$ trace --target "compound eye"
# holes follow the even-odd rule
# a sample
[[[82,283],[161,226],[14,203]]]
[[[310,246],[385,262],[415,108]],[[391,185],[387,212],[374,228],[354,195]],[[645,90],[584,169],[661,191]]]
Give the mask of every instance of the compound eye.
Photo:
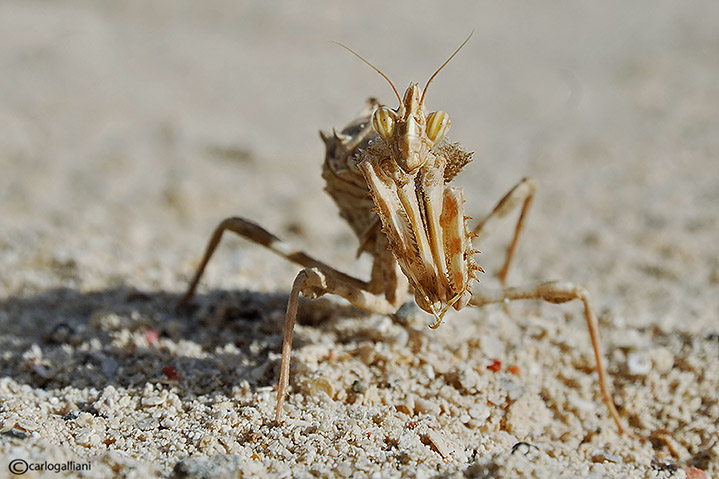
[[[444,137],[448,131],[451,125],[451,121],[449,116],[446,112],[440,111],[430,113],[427,117],[427,123],[426,132],[428,137],[431,141],[436,143]]]
[[[395,114],[389,107],[380,107],[374,112],[372,122],[373,120],[373,127],[382,138],[386,139],[392,136],[395,128]]]

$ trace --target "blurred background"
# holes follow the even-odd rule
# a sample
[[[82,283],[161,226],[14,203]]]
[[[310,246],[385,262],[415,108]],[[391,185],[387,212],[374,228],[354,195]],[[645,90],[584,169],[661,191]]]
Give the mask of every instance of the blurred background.
[[[317,130],[343,126],[354,118],[370,95],[395,107],[392,91],[379,75],[330,41],[344,42],[379,67],[403,90],[411,82],[423,82],[471,32],[474,37],[434,81],[425,99],[429,108],[448,111],[454,120],[450,137],[477,153],[456,183],[464,187],[468,213],[479,219],[523,175],[538,178],[540,187],[510,282],[566,277],[588,285],[604,308],[610,305],[639,325],[659,321],[706,326],[716,318],[719,277],[719,118],[719,3],[694,1],[520,2],[459,1],[335,2],[151,1],[5,1],[0,1],[0,281],[2,296],[24,295],[59,286],[88,290],[128,283],[139,288],[181,290],[213,227],[226,216],[243,215],[346,270],[364,271],[352,263],[356,242],[324,192],[320,172],[324,154]],[[297,270],[256,247],[229,237],[209,271],[206,287],[285,291]],[[513,225],[510,220],[493,241],[483,244],[479,262],[490,272],[498,267]]]

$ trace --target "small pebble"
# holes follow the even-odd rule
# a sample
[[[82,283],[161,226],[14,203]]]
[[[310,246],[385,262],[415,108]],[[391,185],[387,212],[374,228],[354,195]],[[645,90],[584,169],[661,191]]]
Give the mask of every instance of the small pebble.
[[[319,394],[324,394],[330,399],[334,398],[334,388],[330,382],[330,381],[323,377],[319,377],[312,380],[309,386],[310,392],[313,397],[317,397]]]
[[[685,470],[686,478],[687,479],[705,479],[707,478],[706,473],[702,470],[695,467],[689,467]]]
[[[650,372],[652,368],[652,362],[650,357],[646,352],[642,351],[643,352],[633,352],[628,355],[627,360],[627,367],[630,374],[638,376],[644,376]]]
[[[79,413],[75,410],[72,410],[63,416],[63,420],[68,421],[77,419]]]
[[[152,396],[148,397],[143,397],[141,401],[142,406],[149,407],[157,406],[162,404],[165,402],[165,398],[161,396]]]
[[[94,446],[99,444],[101,440],[100,436],[91,428],[83,428],[76,433],[75,438],[76,442],[81,445],[88,447]]]
[[[470,408],[467,412],[471,418],[480,421],[485,421],[489,418],[490,414],[490,410],[487,406],[476,404]]]
[[[539,451],[539,447],[527,442],[521,441],[514,444],[511,449],[511,454],[517,454],[523,456],[535,456]]]
[[[360,394],[365,392],[366,391],[366,387],[364,383],[363,382],[359,380],[355,380],[352,385],[351,387],[353,392]]]
[[[12,430],[15,426],[17,422],[16,418],[11,417],[4,420],[0,428],[0,432],[4,433],[5,432]]]
[[[93,420],[93,415],[87,412],[83,411],[84,412],[80,412],[77,416],[77,424],[80,426],[88,426],[92,424]]]
[[[462,368],[457,373],[457,378],[459,383],[464,390],[470,393],[476,393],[480,387],[482,381],[478,373],[474,369],[468,368]]]
[[[500,380],[500,384],[507,393],[510,400],[514,401],[520,398],[524,392],[524,387],[521,383],[509,378]]]
[[[409,324],[414,321],[421,317],[423,317],[423,313],[413,300],[409,302],[404,304],[403,304],[398,311],[394,315],[397,320],[402,324]]]
[[[353,353],[359,360],[366,365],[371,365],[376,357],[376,354],[373,347],[369,344],[363,344],[359,346]]]
[[[217,454],[210,457],[189,457],[177,463],[174,468],[171,479],[202,479],[206,478],[225,479],[236,479],[241,468],[240,459],[238,455],[221,454]]]
[[[652,350],[651,355],[652,362],[654,366],[660,374],[664,374],[670,371],[674,364],[674,355],[668,348],[660,347]]]
[[[427,363],[423,365],[423,371],[426,377],[430,380],[434,380],[436,377],[435,370],[434,368],[431,364]]]
[[[416,398],[415,401],[414,410],[416,414],[431,414],[435,415],[439,414],[440,410],[439,405],[432,401],[422,398]]]
[[[551,413],[542,399],[537,393],[525,393],[519,399],[515,401],[507,408],[506,421],[506,427],[509,432],[519,437],[540,434],[549,424],[551,420]]]
[[[19,439],[25,439],[30,436],[29,435],[29,434],[19,429],[12,429],[8,431],[4,431],[3,434]]]
[[[415,405],[415,401],[413,396],[407,396],[402,403],[396,405],[396,409],[400,412],[410,415],[414,415]]]
[[[449,458],[454,450],[448,442],[443,436],[443,435],[436,431],[429,428],[425,436],[426,438],[440,455],[445,459]]]

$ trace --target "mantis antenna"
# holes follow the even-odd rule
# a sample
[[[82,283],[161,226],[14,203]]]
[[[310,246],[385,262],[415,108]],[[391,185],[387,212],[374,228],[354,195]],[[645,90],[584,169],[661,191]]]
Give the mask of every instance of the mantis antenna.
[[[468,36],[463,42],[441,66],[431,75],[424,88],[422,95],[420,99],[420,104],[423,104],[423,102],[427,89],[429,85],[436,76],[454,57],[461,49],[465,46],[472,36],[475,30],[472,30]]]
[[[390,85],[399,101],[400,105],[402,104],[402,100],[395,86],[385,73],[371,63],[349,47],[339,42],[333,41],[332,42],[347,50],[373,69],[383,77]]]

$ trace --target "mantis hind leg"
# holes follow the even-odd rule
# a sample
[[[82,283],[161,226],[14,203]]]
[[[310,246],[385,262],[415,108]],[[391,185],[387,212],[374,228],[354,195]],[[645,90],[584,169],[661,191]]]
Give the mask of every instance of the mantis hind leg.
[[[341,272],[299,250],[294,249],[274,235],[251,221],[236,216],[224,220],[216,227],[207,245],[203,256],[180,304],[185,304],[191,300],[201,277],[208,263],[215,251],[225,231],[231,231],[251,241],[261,245],[292,262],[305,267],[296,277],[289,296],[285,320],[275,421],[280,422],[282,417],[282,408],[289,385],[290,364],[293,334],[299,301],[300,294],[313,299],[326,294],[335,294],[342,297],[358,308],[368,312],[388,315],[396,312],[406,291],[406,282],[396,274],[396,264],[386,246],[386,241],[380,240],[376,242],[375,259],[371,281],[367,282]]]
[[[261,245],[290,261],[303,267],[317,267],[357,287],[368,288],[368,283],[341,272],[299,250],[294,249],[290,245],[260,226],[246,219],[239,217],[232,217],[224,220],[216,227],[207,245],[202,259],[197,267],[193,278],[180,302],[181,305],[187,304],[193,297],[197,286],[208,263],[215,251],[225,231],[231,231],[253,242]]]
[[[529,178],[524,178],[516,185],[497,203],[492,212],[476,225],[473,231],[480,238],[491,230],[494,226],[496,220],[504,217],[521,204],[521,208],[520,215],[515,227],[513,238],[507,250],[503,266],[498,276],[502,285],[506,284],[506,279],[518,242],[522,230],[537,187],[536,180]]]

